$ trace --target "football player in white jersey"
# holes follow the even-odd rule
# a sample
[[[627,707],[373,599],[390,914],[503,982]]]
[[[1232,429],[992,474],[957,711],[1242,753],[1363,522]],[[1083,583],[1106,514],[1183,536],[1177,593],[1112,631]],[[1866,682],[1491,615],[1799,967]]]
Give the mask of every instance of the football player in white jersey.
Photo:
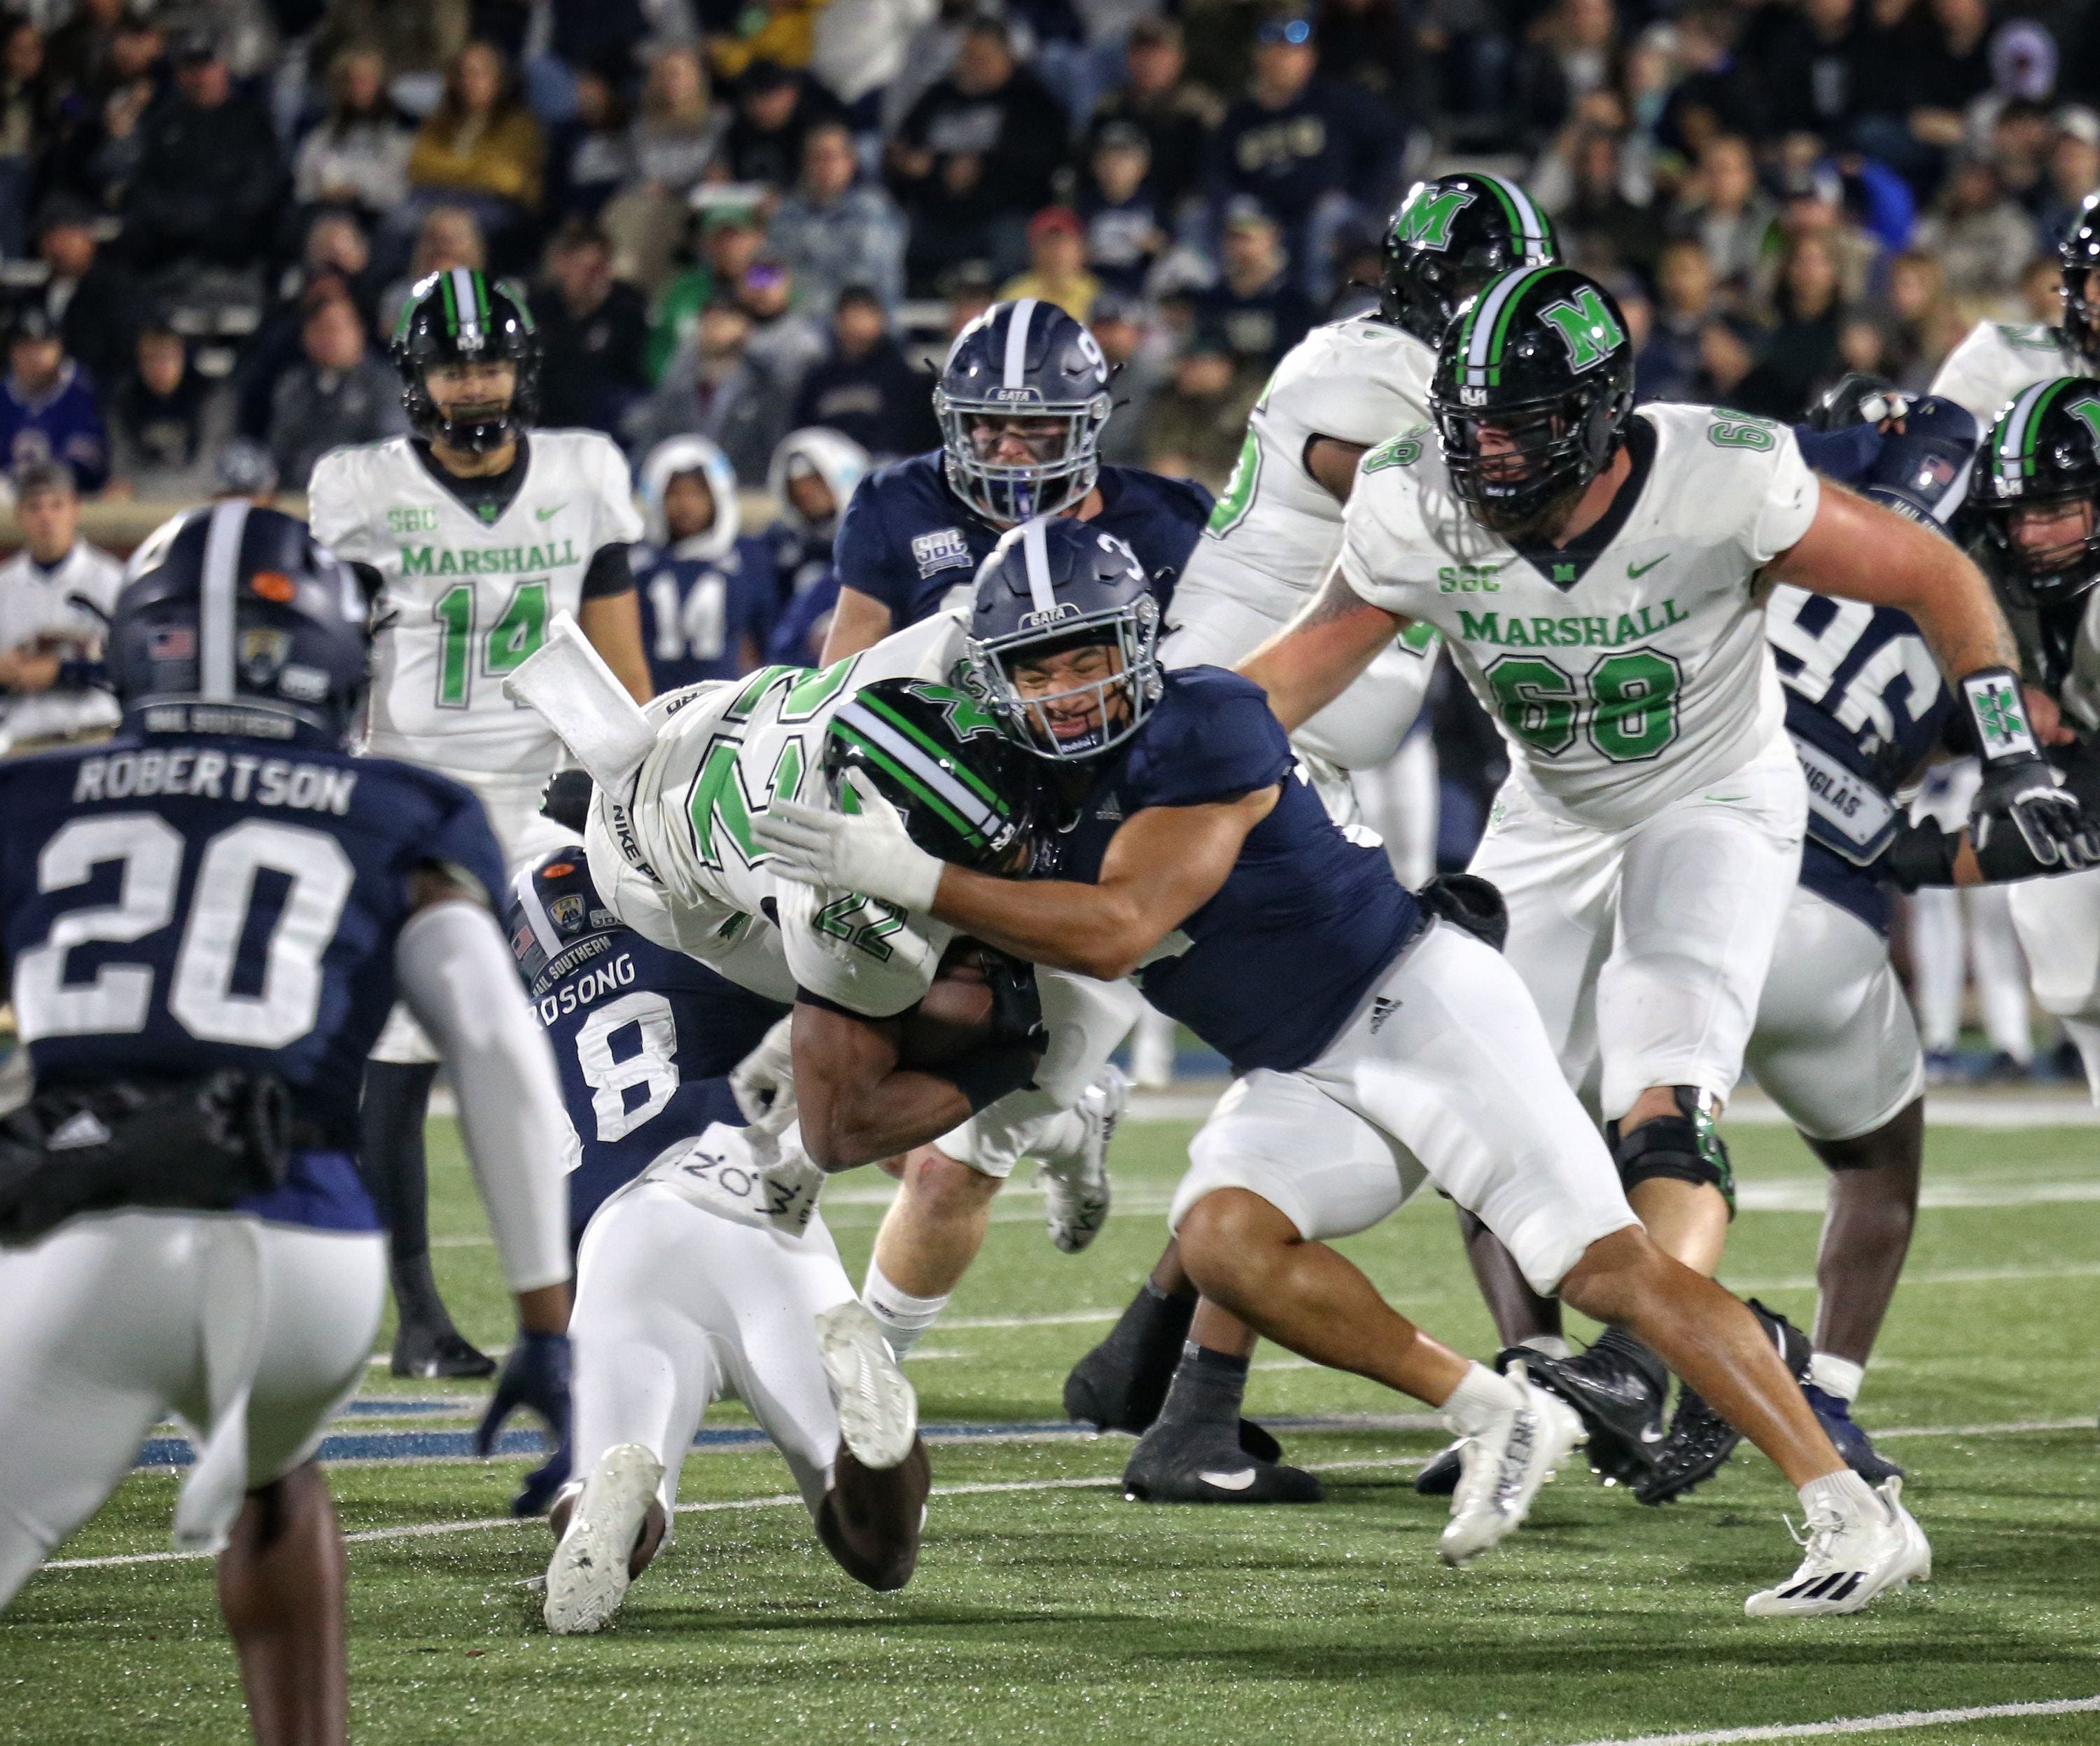
[[[1929,390],[1962,406],[1987,430],[2017,394],[2036,383],[2062,377],[2100,373],[2100,192],[2088,197],[2078,220],[2059,244],[2064,318],[2061,327],[1980,321],[1943,361]]]
[[[1664,1250],[1709,1275],[1718,1268],[1732,1206],[1732,1178],[1714,1121],[1734,1085],[1798,867],[1807,800],[1763,626],[1763,596],[1778,582],[1908,612],[1927,639],[1985,753],[1977,828],[2019,831],[2043,865],[2090,864],[2087,821],[2040,756],[2024,716],[2012,637],[1977,568],[1938,536],[1811,474],[1790,430],[1705,406],[1632,406],[1631,349],[1622,315],[1602,286],[1570,268],[1513,271],[1485,289],[1445,337],[1432,391],[1435,434],[1397,437],[1364,457],[1335,573],[1289,631],[1244,663],[1287,728],[1323,708],[1410,623],[1433,624],[1510,745],[1513,766],[1472,867],[1502,889],[1511,914],[1507,952],[1538,1003],[1568,1078],[1603,1120],[1635,1207]],[[1652,1353],[1615,1332],[1576,1360],[1536,1359],[1533,1373],[1564,1392],[1590,1424],[1592,1458],[1616,1476],[1637,1480],[1652,1462],[1666,1378]]]
[[[436,769],[469,786],[482,800],[511,871],[560,840],[562,833],[539,814],[540,795],[560,757],[561,744],[539,717],[502,694],[502,679],[540,646],[554,614],[569,611],[638,700],[651,694],[627,549],[642,534],[624,459],[607,436],[589,430],[532,430],[540,345],[522,291],[467,268],[430,275],[413,288],[393,341],[412,434],[329,452],[315,465],[308,492],[315,536],[342,558],[373,566],[381,576],[376,661],[366,749]],[[400,1320],[392,1364],[396,1375],[485,1375],[493,1364],[457,1334],[430,1272],[422,1128],[438,1056],[404,1010],[398,1009],[374,1051],[365,1084],[361,1163],[390,1229],[393,1290]]]

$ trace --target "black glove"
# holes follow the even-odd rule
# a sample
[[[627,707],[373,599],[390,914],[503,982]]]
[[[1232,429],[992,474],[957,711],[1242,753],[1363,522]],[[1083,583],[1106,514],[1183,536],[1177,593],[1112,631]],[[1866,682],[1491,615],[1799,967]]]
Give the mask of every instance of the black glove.
[[[492,1453],[504,1422],[522,1405],[544,1418],[556,1446],[549,1461],[527,1475],[511,1507],[520,1516],[540,1514],[570,1475],[571,1350],[567,1335],[521,1331],[506,1359],[489,1404],[475,1433],[475,1452],[485,1459]]]
[[[1928,818],[1915,822],[1906,821],[1868,870],[1908,893],[1923,887],[1950,886],[1955,883],[1954,865],[1961,840],[1960,833],[1948,834],[1935,819]],[[2017,841],[2017,838],[2001,832],[2001,840]]]
[[[1463,873],[1433,876],[1416,895],[1423,910],[1454,923],[1498,951],[1504,950],[1508,930],[1508,911],[1499,888],[1482,876]]]
[[[2027,725],[2018,677],[2008,668],[1985,669],[1964,677],[1960,687],[1983,757],[1983,779],[1973,806],[1970,836],[1980,858],[1990,849],[1994,835],[2016,831],[2034,862],[2042,867],[2069,871],[2100,863],[2100,833],[2053,768],[2042,757]]]

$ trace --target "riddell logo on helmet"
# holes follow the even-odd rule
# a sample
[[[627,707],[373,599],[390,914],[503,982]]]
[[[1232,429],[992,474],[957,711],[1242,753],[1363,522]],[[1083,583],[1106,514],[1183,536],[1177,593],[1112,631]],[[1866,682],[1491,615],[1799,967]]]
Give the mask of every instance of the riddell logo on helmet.
[[[1025,629],[1039,628],[1082,615],[1079,607],[1070,602],[1059,602],[1052,608],[1041,611],[1035,611],[1021,615],[1018,621],[1019,628]]]

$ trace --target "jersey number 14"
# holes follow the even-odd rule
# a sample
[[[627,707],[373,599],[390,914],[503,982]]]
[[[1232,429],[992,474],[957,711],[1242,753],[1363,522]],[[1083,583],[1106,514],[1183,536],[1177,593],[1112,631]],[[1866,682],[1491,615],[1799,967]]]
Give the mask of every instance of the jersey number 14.
[[[500,680],[543,646],[547,625],[551,577],[519,580],[499,616],[481,637],[479,661],[474,660],[479,598],[477,586],[473,582],[460,582],[439,597],[431,611],[441,630],[437,700],[439,708],[463,709],[470,707],[476,666],[483,677]]]

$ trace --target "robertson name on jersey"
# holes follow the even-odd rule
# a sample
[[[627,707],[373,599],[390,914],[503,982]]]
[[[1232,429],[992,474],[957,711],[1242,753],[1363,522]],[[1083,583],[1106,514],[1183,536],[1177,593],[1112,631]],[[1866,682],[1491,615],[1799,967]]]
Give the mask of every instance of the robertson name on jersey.
[[[558,611],[578,612],[592,560],[605,545],[635,542],[642,534],[624,460],[607,437],[590,430],[535,430],[525,439],[524,478],[501,514],[486,522],[438,479],[408,437],[333,451],[316,464],[308,495],[314,536],[342,558],[373,564],[383,579],[368,739],[371,751],[444,769],[523,775],[554,769],[561,745],[538,715],[502,695],[502,679],[542,645],[547,624]]]
[[[1551,813],[1600,829],[1621,829],[1758,756],[1783,729],[1784,708],[1755,586],[1758,570],[1801,538],[1815,516],[1820,491],[1790,431],[1773,423],[1709,407],[1653,404],[1634,413],[1625,439],[1633,470],[1603,521],[1565,549],[1516,549],[1476,523],[1454,494],[1432,435],[1396,437],[1365,456],[1346,514],[1340,573],[1364,599],[1442,632],[1462,672],[1508,741],[1520,778]]]

